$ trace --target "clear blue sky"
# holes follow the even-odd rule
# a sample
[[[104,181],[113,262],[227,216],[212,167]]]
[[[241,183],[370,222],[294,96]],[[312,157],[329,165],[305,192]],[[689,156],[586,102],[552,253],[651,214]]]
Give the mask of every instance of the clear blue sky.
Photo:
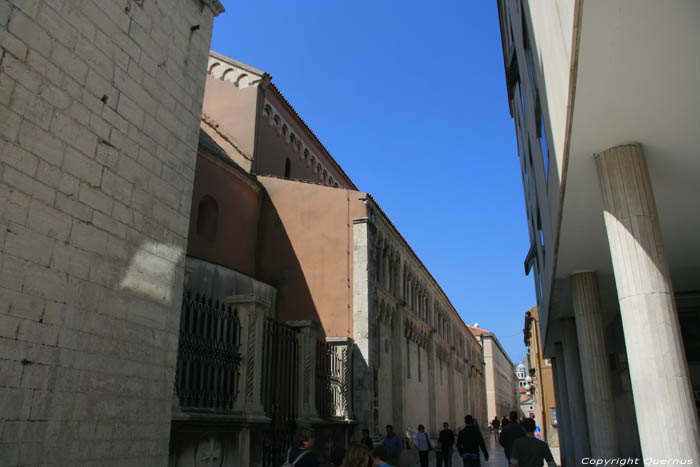
[[[211,49],[264,70],[361,190],[372,194],[439,283],[465,321],[493,331],[515,364],[525,355],[522,332],[525,311],[536,304],[532,277],[524,275],[523,263],[529,245],[514,127],[508,108],[496,1],[443,1],[431,3],[408,1],[256,1],[222,0],[228,11],[216,18]]]

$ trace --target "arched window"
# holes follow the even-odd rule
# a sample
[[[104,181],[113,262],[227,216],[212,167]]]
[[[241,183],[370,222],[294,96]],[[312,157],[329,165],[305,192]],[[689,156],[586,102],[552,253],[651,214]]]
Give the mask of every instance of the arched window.
[[[290,177],[291,169],[291,163],[290,158],[286,158],[285,165],[285,178],[289,178]]]
[[[216,238],[219,208],[217,203],[213,197],[209,195],[205,195],[200,200],[198,209],[197,226],[197,234],[210,241],[214,241]]]

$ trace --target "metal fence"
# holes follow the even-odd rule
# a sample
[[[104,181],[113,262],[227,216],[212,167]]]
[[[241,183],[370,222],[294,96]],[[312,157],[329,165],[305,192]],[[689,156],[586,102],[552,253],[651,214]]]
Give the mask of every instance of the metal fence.
[[[230,411],[236,398],[241,360],[240,351],[240,337],[241,325],[235,308],[199,293],[194,294],[188,289],[183,295],[179,339],[176,380],[176,391],[182,408],[205,408]]]

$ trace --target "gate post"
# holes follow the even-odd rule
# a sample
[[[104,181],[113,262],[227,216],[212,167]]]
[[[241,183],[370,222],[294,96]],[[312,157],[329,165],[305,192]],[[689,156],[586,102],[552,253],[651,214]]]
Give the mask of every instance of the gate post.
[[[300,426],[310,426],[314,423],[321,421],[316,408],[316,402],[315,385],[317,377],[316,372],[316,344],[318,336],[319,324],[309,320],[294,320],[286,322],[287,325],[298,330],[299,335],[298,370],[298,416],[298,420],[297,424]]]
[[[234,409],[246,413],[247,418],[259,421],[269,421],[261,397],[261,391],[263,360],[264,353],[263,348],[264,328],[265,320],[272,312],[272,304],[254,295],[240,295],[225,298],[225,303],[238,307],[241,324],[241,355],[243,374],[239,381],[239,390],[241,395],[235,402]]]

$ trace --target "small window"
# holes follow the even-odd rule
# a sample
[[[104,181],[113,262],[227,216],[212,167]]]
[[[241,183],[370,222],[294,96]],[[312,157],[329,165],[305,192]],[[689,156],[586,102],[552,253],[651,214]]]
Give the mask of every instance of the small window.
[[[275,115],[273,119],[275,126],[279,127],[281,123],[281,119],[280,119],[279,115]]]
[[[285,178],[290,178],[291,170],[291,162],[289,158],[286,158],[285,165]]]
[[[271,109],[270,105],[265,105],[264,110],[264,114],[266,118],[269,118],[271,115]]]
[[[209,195],[205,195],[200,199],[197,216],[197,234],[209,241],[214,241],[216,238],[218,219],[218,205],[214,198]]]

